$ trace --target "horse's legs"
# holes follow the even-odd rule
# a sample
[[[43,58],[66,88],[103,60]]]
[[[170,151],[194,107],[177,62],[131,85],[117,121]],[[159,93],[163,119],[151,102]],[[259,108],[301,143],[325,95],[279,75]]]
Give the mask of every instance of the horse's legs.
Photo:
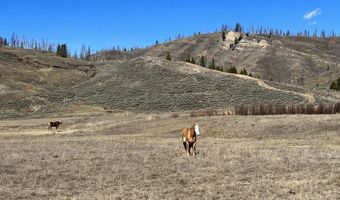
[[[196,142],[194,142],[192,147],[193,149],[193,154],[195,157],[196,153]]]
[[[186,142],[186,149],[187,157],[191,156],[190,155],[190,143],[188,142]]]

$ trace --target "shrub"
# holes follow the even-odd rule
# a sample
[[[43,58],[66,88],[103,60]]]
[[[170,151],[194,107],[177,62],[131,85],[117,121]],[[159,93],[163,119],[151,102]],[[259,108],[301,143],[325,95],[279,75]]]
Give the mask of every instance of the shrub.
[[[172,113],[171,117],[175,118],[179,117],[179,114],[177,113]]]
[[[240,74],[244,75],[248,75],[248,73],[244,67],[240,72]]]
[[[171,61],[172,59],[172,58],[169,52],[166,52],[166,60],[167,60]]]
[[[340,79],[339,77],[336,81],[332,81],[331,86],[330,84],[330,89],[332,89],[338,91],[340,90]]]
[[[333,114],[340,113],[340,102],[336,102],[338,103],[324,104],[320,104],[316,105],[310,104],[299,104],[281,105],[261,104],[245,105],[243,104],[235,106],[235,114],[238,115],[267,115],[288,114]]]
[[[237,74],[238,73],[236,67],[235,66],[231,66],[227,71],[229,73],[233,73]]]

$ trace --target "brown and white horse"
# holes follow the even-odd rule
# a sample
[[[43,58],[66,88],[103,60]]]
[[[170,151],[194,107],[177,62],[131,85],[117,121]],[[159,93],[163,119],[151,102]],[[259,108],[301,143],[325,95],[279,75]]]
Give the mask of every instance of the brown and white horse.
[[[48,130],[52,130],[52,127],[55,127],[56,129],[57,130],[60,125],[61,123],[62,125],[62,121],[55,121],[53,122],[49,122],[48,126]]]
[[[182,129],[181,134],[182,140],[185,150],[187,157],[189,157],[190,153],[190,148],[194,149],[193,150],[193,155],[196,155],[196,150],[197,136],[200,135],[199,126],[197,123],[193,123],[195,124],[192,124],[191,128],[186,128]]]

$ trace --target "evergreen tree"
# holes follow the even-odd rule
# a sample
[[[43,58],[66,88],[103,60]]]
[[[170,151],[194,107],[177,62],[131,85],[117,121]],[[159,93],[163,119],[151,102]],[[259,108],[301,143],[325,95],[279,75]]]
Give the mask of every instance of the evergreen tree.
[[[233,73],[237,74],[237,70],[235,66],[231,66],[227,71],[229,73]]]
[[[202,55],[201,57],[200,55],[199,65],[204,66],[202,67],[206,67],[205,57]]]
[[[65,59],[68,55],[68,52],[66,44],[58,44],[57,49],[57,56],[64,57]]]
[[[6,38],[4,38],[4,43],[3,44],[4,46],[8,46],[8,43]]]
[[[196,64],[196,62],[194,58],[192,57],[191,56],[191,61],[190,61],[192,64]]]
[[[186,62],[190,63],[191,62],[191,58],[189,53],[185,61]]]
[[[58,57],[60,53],[60,44],[58,44],[56,54],[57,52]]]
[[[252,77],[253,77],[252,73],[250,71],[249,76]]]
[[[243,68],[240,72],[240,74],[244,75],[248,75],[248,74],[245,68]]]
[[[1,36],[0,39],[0,47],[4,45],[4,40]]]
[[[211,69],[217,69],[215,65],[215,61],[213,57],[208,67]]]
[[[340,89],[340,78],[338,78],[337,81],[338,88]]]
[[[340,89],[338,87],[338,85],[336,81],[332,81],[331,86],[330,84],[330,89],[336,90]]]
[[[241,33],[242,32],[242,28],[240,23],[236,23],[235,28],[235,32],[237,32]]]
[[[225,41],[226,37],[226,35],[225,31],[222,31],[222,41]]]
[[[215,69],[222,72],[224,71],[223,68],[223,67],[218,66],[217,65]]]

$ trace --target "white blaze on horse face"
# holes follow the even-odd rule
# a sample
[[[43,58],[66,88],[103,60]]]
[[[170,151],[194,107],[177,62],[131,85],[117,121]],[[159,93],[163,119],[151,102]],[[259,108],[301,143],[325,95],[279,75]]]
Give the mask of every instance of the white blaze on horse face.
[[[195,124],[195,131],[197,135],[200,135],[199,127],[198,124]]]

